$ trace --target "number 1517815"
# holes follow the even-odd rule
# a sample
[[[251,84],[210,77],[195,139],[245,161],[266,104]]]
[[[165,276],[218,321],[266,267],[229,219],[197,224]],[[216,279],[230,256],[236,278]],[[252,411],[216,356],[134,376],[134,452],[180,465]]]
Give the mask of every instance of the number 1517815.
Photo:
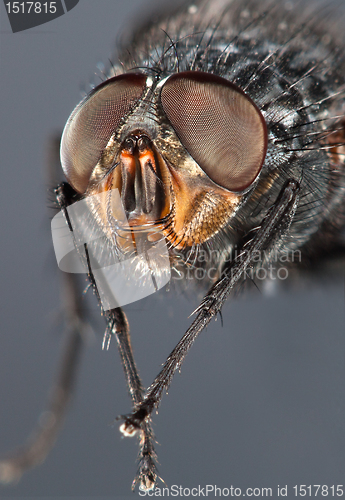
[[[343,485],[334,485],[330,486],[324,485],[296,485],[293,487],[295,496],[319,496],[317,495],[324,496],[337,496],[339,497],[344,495]]]
[[[56,5],[56,1],[47,2],[41,3],[43,2],[30,2],[32,1],[22,2],[15,1],[6,3],[8,13],[16,14],[20,13],[25,14],[34,13],[38,14],[45,13],[45,14],[49,13],[53,14],[56,13],[57,9]]]

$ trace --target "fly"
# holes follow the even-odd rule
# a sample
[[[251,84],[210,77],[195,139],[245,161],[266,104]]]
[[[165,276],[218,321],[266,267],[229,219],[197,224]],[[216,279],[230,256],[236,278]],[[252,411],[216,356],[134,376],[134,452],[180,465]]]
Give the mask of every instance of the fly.
[[[121,416],[120,430],[124,436],[139,435],[139,468],[133,483],[145,491],[154,489],[158,478],[152,416],[199,333],[219,314],[224,303],[246,279],[255,280],[259,272],[267,272],[273,262],[282,275],[295,267],[311,265],[317,260],[344,252],[345,204],[345,74],[344,37],[336,14],[343,11],[335,1],[327,6],[320,3],[239,1],[217,0],[186,5],[167,18],[163,17],[138,31],[120,55],[121,64],[113,66],[102,83],[91,91],[72,113],[65,127],[61,142],[61,163],[67,182],[60,184],[55,191],[61,213],[54,230],[61,230],[58,260],[61,268],[72,273],[86,272],[107,323],[103,344],[108,349],[112,338],[116,339],[133,407],[131,412]],[[169,281],[189,275],[194,285],[200,281],[209,289],[196,310],[191,325],[166,360],[161,370],[147,390],[143,387],[134,361],[129,334],[129,324],[121,306],[156,291]],[[10,466],[17,466],[20,475],[25,468],[10,460],[2,465],[15,476]],[[75,357],[80,341],[75,333]]]

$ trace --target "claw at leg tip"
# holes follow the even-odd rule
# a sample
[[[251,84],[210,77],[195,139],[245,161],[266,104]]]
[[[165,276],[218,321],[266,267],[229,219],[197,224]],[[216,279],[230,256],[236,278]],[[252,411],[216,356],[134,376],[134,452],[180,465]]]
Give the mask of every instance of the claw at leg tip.
[[[154,479],[150,479],[147,477],[145,477],[141,479],[141,483],[139,487],[140,492],[141,491],[145,491],[145,492],[154,490],[155,486],[155,481]]]
[[[137,434],[138,429],[137,429],[132,425],[125,422],[121,424],[119,428],[120,432],[126,437],[132,437]]]

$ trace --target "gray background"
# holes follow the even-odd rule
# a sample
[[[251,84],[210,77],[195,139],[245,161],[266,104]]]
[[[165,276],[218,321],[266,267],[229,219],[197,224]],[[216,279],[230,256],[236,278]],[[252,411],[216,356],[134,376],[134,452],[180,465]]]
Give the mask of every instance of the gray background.
[[[272,487],[275,495],[277,485],[288,485],[290,499],[295,484],[344,484],[345,456],[344,280],[342,270],[338,281],[319,281],[269,297],[256,291],[226,305],[223,311],[224,327],[213,321],[194,346],[154,420],[161,474],[167,485],[175,484],[190,488],[212,484],[222,487]],[[22,443],[33,427],[45,404],[47,393],[55,372],[62,335],[60,321],[59,275],[52,249],[49,224],[51,198],[48,194],[49,181],[45,172],[45,157],[49,136],[62,129],[69,114],[80,99],[80,87],[98,79],[92,75],[98,61],[107,64],[117,34],[146,10],[143,1],[81,0],[76,8],[55,21],[21,33],[12,34],[1,2],[1,112],[1,278],[0,395],[0,453],[4,452]],[[128,412],[130,407],[115,342],[108,353],[100,351],[104,326],[96,304],[91,300],[94,333],[86,347],[80,368],[77,390],[56,445],[44,464],[25,475],[18,485],[0,488],[0,498],[74,497],[131,496],[130,487],[136,468],[137,440],[121,439],[117,424],[111,425],[116,415]],[[150,383],[166,357],[191,321],[187,318],[199,300],[192,294],[175,298],[164,291],[127,308],[133,334],[133,344],[141,374],[146,385]]]

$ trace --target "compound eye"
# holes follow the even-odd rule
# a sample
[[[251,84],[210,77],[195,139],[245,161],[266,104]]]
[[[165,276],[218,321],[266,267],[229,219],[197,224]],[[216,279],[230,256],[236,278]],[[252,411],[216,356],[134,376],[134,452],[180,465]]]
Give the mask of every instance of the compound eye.
[[[241,192],[250,186],[259,174],[265,158],[267,147],[267,130],[265,121],[260,111],[250,98],[239,88],[224,78],[203,72],[191,71],[174,74],[167,80],[162,89],[160,98],[163,109],[167,117],[184,147],[213,182],[233,192]]]
[[[77,192],[84,193],[87,187],[92,173],[111,137],[119,125],[122,118],[128,114],[141,96],[145,88],[146,76],[139,74],[125,74],[107,80],[93,90],[74,110],[68,120],[63,132],[60,152],[62,167],[68,181]]]

